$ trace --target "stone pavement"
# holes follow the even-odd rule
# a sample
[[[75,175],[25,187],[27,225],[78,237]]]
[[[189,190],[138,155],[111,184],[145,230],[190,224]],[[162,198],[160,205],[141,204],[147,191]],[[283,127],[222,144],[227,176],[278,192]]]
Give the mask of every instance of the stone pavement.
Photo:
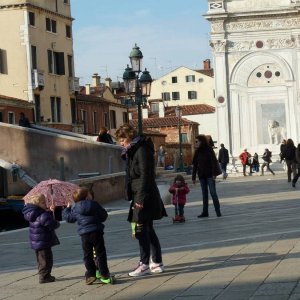
[[[27,238],[28,229],[11,232],[0,233],[0,299],[132,299],[174,299],[179,300],[190,299],[205,300],[216,299],[220,300],[249,299],[291,300],[300,299],[300,183],[295,190],[288,183],[284,174],[273,176],[256,176],[241,178],[230,178],[217,184],[223,216],[216,218],[212,205],[210,205],[210,218],[198,219],[197,215],[201,212],[201,193],[199,185],[192,186],[185,212],[187,220],[185,224],[173,225],[171,221],[174,211],[172,206],[167,207],[169,218],[156,222],[156,229],[162,244],[165,273],[139,278],[129,278],[126,274],[138,264],[138,243],[131,238],[130,227],[126,220],[128,202],[119,201],[105,206],[111,212],[105,229],[105,237],[111,271],[116,274],[118,282],[114,285],[105,285],[97,284],[86,286],[83,278],[84,270],[80,240],[76,232],[76,225],[63,223],[57,231],[62,244],[54,248],[54,264],[53,275],[57,277],[57,282],[39,285],[34,252],[30,249]]]

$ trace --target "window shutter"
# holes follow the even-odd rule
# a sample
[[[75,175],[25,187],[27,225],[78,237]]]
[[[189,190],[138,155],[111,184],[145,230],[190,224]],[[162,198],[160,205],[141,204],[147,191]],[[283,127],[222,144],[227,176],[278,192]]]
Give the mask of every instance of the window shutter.
[[[49,73],[53,73],[53,59],[52,52],[51,50],[47,50],[48,54],[48,69]]]
[[[57,32],[56,26],[57,28],[56,24],[57,24],[55,20],[51,20],[52,26],[52,32],[55,33]]]
[[[0,73],[4,73],[3,68],[4,68],[3,65],[3,51],[4,50],[0,49]]]
[[[56,57],[57,61],[56,62],[57,70],[57,74],[60,75],[65,75],[65,71],[64,56],[64,52],[58,52],[57,54],[56,52]]]
[[[51,27],[50,20],[49,18],[46,18],[46,31],[51,31]]]
[[[56,108],[57,112],[56,110],[57,114],[57,122],[61,122],[61,98],[58,98],[57,96],[56,101]]]

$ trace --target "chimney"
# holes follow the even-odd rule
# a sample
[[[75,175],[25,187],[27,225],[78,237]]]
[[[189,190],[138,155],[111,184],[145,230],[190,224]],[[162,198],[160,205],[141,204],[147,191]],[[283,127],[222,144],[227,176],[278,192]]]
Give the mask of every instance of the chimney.
[[[142,115],[143,119],[147,119],[148,117],[148,108],[143,108],[142,111]]]
[[[86,95],[90,95],[90,89],[91,85],[90,84],[86,84],[85,87],[86,92],[85,90]]]
[[[100,75],[99,77],[98,73],[94,73],[92,77],[92,87],[96,87],[100,86]]]
[[[112,82],[111,78],[106,78],[105,81],[105,86],[111,89],[111,82]]]
[[[159,102],[159,118],[163,118],[165,115],[164,103],[163,102]]]
[[[210,59],[207,59],[203,61],[203,64],[204,70],[210,70],[211,68],[211,64]]]

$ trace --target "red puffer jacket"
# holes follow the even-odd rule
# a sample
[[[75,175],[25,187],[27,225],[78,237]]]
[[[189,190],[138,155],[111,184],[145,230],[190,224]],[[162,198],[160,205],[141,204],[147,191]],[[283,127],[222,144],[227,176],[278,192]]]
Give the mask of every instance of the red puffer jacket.
[[[178,204],[181,205],[185,205],[186,203],[186,194],[190,191],[188,186],[185,184],[181,186],[177,186],[176,183],[172,184],[168,191],[172,194],[173,194],[172,201],[175,206],[177,202],[176,188],[178,188]]]

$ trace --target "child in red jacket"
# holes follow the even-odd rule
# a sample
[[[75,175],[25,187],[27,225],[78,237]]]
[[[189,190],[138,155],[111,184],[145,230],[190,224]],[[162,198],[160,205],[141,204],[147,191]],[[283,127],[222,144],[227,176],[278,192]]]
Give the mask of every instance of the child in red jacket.
[[[178,174],[175,178],[173,184],[170,186],[169,191],[173,195],[172,200],[172,202],[175,206],[175,218],[173,218],[173,222],[185,222],[184,211],[184,207],[186,203],[186,194],[190,191],[188,186],[185,181],[182,175]]]

